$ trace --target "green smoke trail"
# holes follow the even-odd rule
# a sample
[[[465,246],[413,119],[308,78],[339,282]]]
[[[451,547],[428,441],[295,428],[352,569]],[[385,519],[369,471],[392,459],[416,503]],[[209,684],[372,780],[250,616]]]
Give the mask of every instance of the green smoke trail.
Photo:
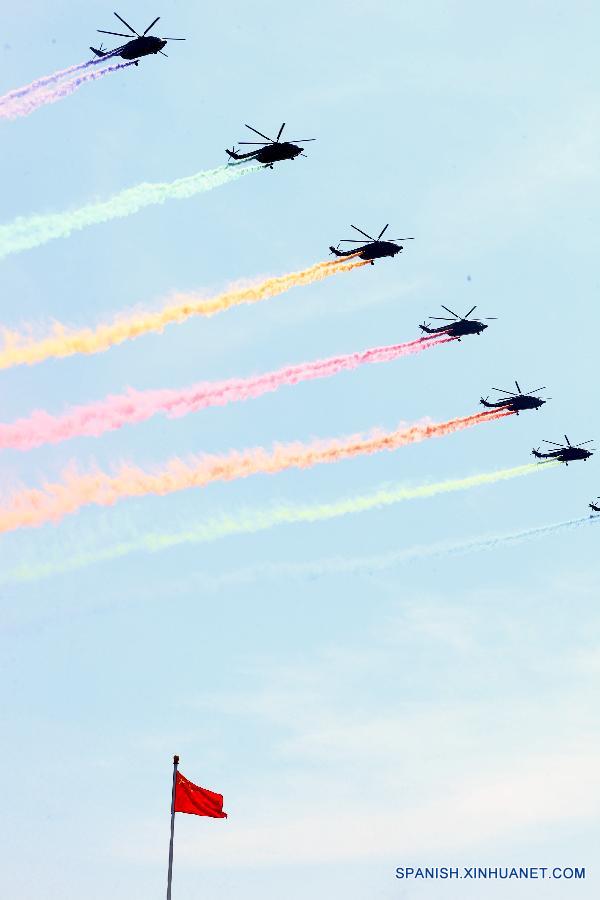
[[[57,238],[67,237],[75,231],[114,219],[129,216],[148,206],[163,203],[170,199],[187,199],[199,193],[208,191],[261,169],[259,165],[243,166],[229,164],[166,183],[143,183],[132,188],[127,189],[107,200],[89,204],[68,212],[20,217],[8,224],[0,226],[0,259],[12,254],[37,247]]]
[[[224,514],[189,528],[169,533],[152,532],[103,548],[94,548],[68,556],[61,552],[53,559],[43,563],[36,554],[36,562],[4,570],[0,576],[0,584],[32,581],[77,570],[93,564],[116,560],[135,552],[157,552],[183,545],[205,543],[231,536],[257,533],[285,524],[321,522],[348,515],[386,507],[406,500],[421,499],[496,483],[556,467],[561,463],[552,462],[541,465],[534,463],[492,472],[418,486],[395,485],[382,487],[372,493],[354,496],[329,503],[304,505],[282,504],[261,510],[243,509],[231,514]]]

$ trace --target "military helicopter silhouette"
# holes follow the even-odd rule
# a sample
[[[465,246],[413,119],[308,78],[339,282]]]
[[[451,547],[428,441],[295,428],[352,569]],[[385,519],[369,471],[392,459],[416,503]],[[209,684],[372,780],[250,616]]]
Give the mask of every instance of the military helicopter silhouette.
[[[237,161],[248,159],[254,159],[273,170],[273,163],[288,159],[293,160],[300,155],[304,155],[304,148],[292,141],[279,142],[285,125],[283,122],[275,140],[271,139],[247,124],[244,126],[266,140],[259,142],[240,142],[240,145],[260,146],[260,149],[242,153],[236,152],[235,146],[230,150],[226,149],[227,156]],[[302,144],[317,139],[301,139]]]
[[[442,304],[442,308],[450,313],[453,318],[435,317],[430,317],[430,319],[448,322],[449,324],[437,327],[431,327],[424,322],[419,328],[428,335],[446,334],[459,340],[466,335],[475,334],[480,335],[488,326],[483,321],[469,318],[477,306],[474,306],[462,317]],[[487,320],[495,320],[497,317],[487,317]]]
[[[140,36],[117,12],[113,13],[130,31],[136,37],[126,34],[118,33],[97,29],[100,33],[129,38],[127,43],[111,51],[104,51],[101,43],[100,48],[89,47],[97,57],[118,56],[123,59],[135,61],[135,66],[139,64],[138,59],[144,56],[160,53],[166,58],[167,54],[162,51],[169,40],[182,41],[186,38],[160,38],[147,34],[161,18],[157,17]]]
[[[600,505],[598,505],[594,503],[590,503],[589,506],[592,511],[596,513],[600,513]],[[600,497],[596,499],[600,499]]]
[[[565,439],[566,443],[564,445],[549,441],[543,442],[554,446],[559,449],[555,449],[543,454],[539,449],[532,449],[532,455],[539,459],[553,459],[566,464],[573,461],[582,460],[586,461],[593,454],[593,450],[584,449],[584,445],[593,442],[591,441],[582,442],[573,446],[565,433]]]
[[[412,240],[412,237],[408,238],[391,239],[381,240],[383,235],[389,226],[387,223],[377,238],[373,238],[360,229],[353,225],[350,226],[369,240],[365,245],[364,241],[353,239],[344,239],[338,243],[349,242],[363,244],[363,246],[347,251],[341,251],[336,247],[330,246],[329,249],[333,254],[339,257],[357,256],[374,264],[375,259],[386,257],[393,257],[402,251],[403,247],[397,242],[405,240]]]
[[[516,393],[494,388],[493,390],[508,395],[504,398],[500,398],[497,402],[489,402],[487,398],[481,398],[479,403],[488,408],[504,408],[516,413],[518,415],[520,411],[531,409],[538,409],[548,401],[534,395],[545,388],[541,387],[533,391],[525,392],[521,391],[519,383],[515,381],[518,393]]]

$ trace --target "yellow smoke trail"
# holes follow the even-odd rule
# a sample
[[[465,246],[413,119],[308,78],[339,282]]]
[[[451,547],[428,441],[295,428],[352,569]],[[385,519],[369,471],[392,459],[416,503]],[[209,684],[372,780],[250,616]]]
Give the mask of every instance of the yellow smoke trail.
[[[417,486],[395,485],[382,487],[367,494],[357,495],[330,502],[299,505],[284,503],[261,509],[242,509],[218,516],[177,531],[163,532],[151,531],[111,545],[75,551],[70,542],[68,549],[63,548],[49,559],[43,560],[37,552],[33,561],[21,563],[11,570],[5,569],[0,575],[0,584],[35,580],[80,569],[92,565],[116,560],[137,552],[161,552],[178,546],[200,544],[238,535],[259,533],[283,525],[324,522],[350,515],[381,509],[401,502],[428,498],[448,493],[482,487],[554,468],[559,463],[551,462],[541,465],[533,463],[486,473]]]
[[[277,445],[271,450],[259,447],[230,452],[225,455],[206,455],[186,461],[175,458],[153,474],[133,465],[123,465],[115,475],[100,471],[83,474],[70,470],[65,473],[63,481],[44,485],[42,489],[25,489],[13,495],[5,506],[0,506],[0,533],[24,527],[34,527],[50,521],[57,521],[87,505],[109,506],[122,499],[153,494],[160,496],[221,481],[231,481],[257,474],[274,474],[292,468],[306,469],[316,465],[332,463],[362,455],[391,450],[431,438],[445,436],[461,430],[511,415],[507,410],[488,410],[440,423],[404,425],[391,432],[374,431],[369,434],[314,441],[308,444]]]
[[[175,294],[170,303],[157,312],[136,312],[127,317],[120,317],[111,323],[100,325],[93,329],[69,330],[62,324],[55,324],[50,336],[37,340],[7,329],[1,332],[4,345],[0,352],[0,370],[19,365],[34,365],[50,358],[61,358],[77,354],[92,354],[104,351],[125,341],[153,332],[162,332],[165,327],[171,324],[179,324],[194,316],[210,316],[240,304],[251,304],[274,297],[296,287],[312,284],[338,274],[369,264],[361,259],[342,263],[336,261],[321,262],[303,270],[265,279],[253,285],[230,289],[212,298],[201,298],[194,294]]]

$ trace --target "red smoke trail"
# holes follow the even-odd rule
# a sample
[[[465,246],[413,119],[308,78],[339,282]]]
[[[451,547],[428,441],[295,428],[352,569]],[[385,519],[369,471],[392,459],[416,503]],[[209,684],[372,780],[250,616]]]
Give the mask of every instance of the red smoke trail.
[[[108,397],[103,401],[73,408],[62,415],[53,416],[44,411],[36,411],[29,416],[10,424],[0,424],[0,448],[26,450],[48,443],[56,443],[78,436],[97,436],[124,426],[144,421],[161,412],[171,417],[180,417],[208,407],[253,399],[283,386],[320,378],[330,377],[340,372],[354,369],[364,364],[387,362],[454,340],[444,335],[433,339],[423,338],[401,344],[374,348],[359,352],[290,366],[280,370],[246,378],[230,379],[226,381],[201,383],[185,389],[136,391],[131,389],[121,395]]]
[[[272,474],[292,468],[306,469],[316,465],[336,462],[358,456],[397,448],[431,438],[443,436],[513,414],[505,409],[485,411],[441,423],[424,423],[401,427],[391,432],[375,431],[370,434],[315,441],[309,444],[276,445],[271,451],[261,447],[229,452],[225,455],[205,455],[186,461],[176,458],[157,471],[149,473],[136,466],[124,465],[114,474],[98,471],[82,475],[73,469],[64,472],[63,482],[47,483],[40,489],[25,489],[12,495],[4,506],[0,506],[0,532],[41,525],[50,521],[57,521],[87,505],[109,506],[124,498],[149,495],[163,495],[220,481],[231,481],[257,474]]]

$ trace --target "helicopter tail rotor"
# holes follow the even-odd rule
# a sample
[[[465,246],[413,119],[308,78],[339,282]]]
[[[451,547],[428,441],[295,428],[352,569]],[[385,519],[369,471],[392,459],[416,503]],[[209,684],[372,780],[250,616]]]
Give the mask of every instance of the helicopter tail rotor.
[[[102,43],[101,43],[99,48],[95,48],[91,46],[89,48],[97,57],[102,58],[106,57],[108,55],[108,51],[105,51],[103,47]]]

